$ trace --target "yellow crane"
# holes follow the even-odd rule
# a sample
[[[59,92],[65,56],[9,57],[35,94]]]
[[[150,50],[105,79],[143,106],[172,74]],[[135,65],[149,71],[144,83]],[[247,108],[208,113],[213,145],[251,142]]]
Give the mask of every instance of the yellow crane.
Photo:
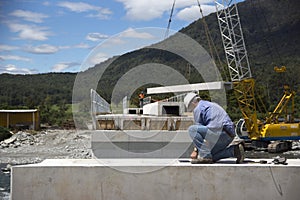
[[[246,130],[254,146],[267,146],[270,153],[288,150],[292,140],[300,140],[300,123],[293,122],[294,100],[295,92],[291,90],[288,86],[285,86],[285,91],[283,96],[272,113],[271,112],[265,120],[261,120],[257,119],[257,112],[255,94],[254,96],[255,81],[252,76],[246,48],[236,2],[233,0],[215,0],[218,21],[224,49],[231,80],[233,84],[233,88],[243,117]],[[283,67],[275,67],[274,70],[279,73],[287,71],[284,65]],[[279,122],[278,117],[284,113],[285,115],[285,122]],[[287,108],[289,103],[291,103],[291,114],[287,114]]]

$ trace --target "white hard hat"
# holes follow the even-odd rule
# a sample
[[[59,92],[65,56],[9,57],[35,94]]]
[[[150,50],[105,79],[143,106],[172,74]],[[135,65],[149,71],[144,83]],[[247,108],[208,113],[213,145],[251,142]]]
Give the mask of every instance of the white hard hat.
[[[184,99],[184,104],[187,109],[188,109],[191,102],[191,101],[198,95],[192,92],[191,92],[187,94]]]

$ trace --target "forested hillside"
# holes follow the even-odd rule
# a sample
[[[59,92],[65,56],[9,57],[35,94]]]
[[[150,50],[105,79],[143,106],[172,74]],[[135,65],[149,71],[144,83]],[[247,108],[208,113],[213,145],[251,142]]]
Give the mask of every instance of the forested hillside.
[[[243,30],[246,46],[253,75],[258,83],[266,87],[270,95],[270,102],[277,101],[282,91],[281,85],[286,83],[294,87],[295,90],[299,90],[300,62],[300,41],[299,37],[300,33],[300,6],[295,0],[248,0],[238,4],[239,13]],[[216,14],[211,14],[205,18],[217,49],[222,60],[225,60],[224,55]],[[188,34],[208,49],[202,20],[198,20],[187,27],[181,30],[181,32]],[[288,71],[284,74],[276,74],[273,69],[276,66],[286,66]]]
[[[47,103],[54,105],[64,102],[70,104],[72,97],[72,89],[76,74],[74,73],[49,73],[47,74],[21,75],[3,74],[0,75],[1,84],[0,85],[0,104],[2,108],[12,106],[23,106],[31,108]]]
[[[283,93],[282,84],[289,84],[300,96],[300,70],[299,66],[300,62],[299,38],[300,32],[300,20],[299,3],[294,0],[248,0],[238,4],[238,7],[251,67],[253,75],[257,82],[258,95],[265,102],[268,109],[273,109]],[[47,104],[60,105],[72,103],[72,93],[74,81],[77,74],[73,73],[48,73],[50,74],[18,75],[1,74],[0,77],[1,82],[0,87],[0,109],[15,107],[26,107],[31,108],[41,106]],[[187,62],[174,54],[151,49],[141,49],[121,56],[115,61],[111,63],[109,68],[105,71],[97,87],[97,91],[106,99],[110,102],[113,87],[122,76],[131,69],[138,65],[146,63],[160,63],[172,67],[181,73],[192,83],[201,82],[202,78],[191,69],[189,76],[186,71]],[[222,44],[216,15],[214,12],[205,18],[218,53],[222,61],[219,67],[226,67]],[[208,50],[207,39],[204,29],[203,20],[200,19],[179,31],[188,35],[198,42]],[[98,64],[94,67],[79,73],[84,77],[83,84],[95,81],[97,74],[101,68],[105,63],[110,61]],[[237,118],[239,117],[238,110],[232,92],[228,92],[229,112]],[[273,67],[283,65],[287,67],[287,72],[282,74],[275,73]],[[89,91],[86,90],[81,92],[84,94],[75,101],[86,101],[87,106],[89,99]],[[300,98],[298,96],[295,102],[298,118],[300,111]],[[137,103],[137,95],[130,100]],[[225,73],[223,79],[226,80]]]
[[[46,74],[23,75],[1,74],[0,77],[0,109],[38,108],[40,111],[41,122],[51,125],[60,125],[72,118],[71,108],[72,98],[72,90],[76,74],[74,73],[50,73]]]

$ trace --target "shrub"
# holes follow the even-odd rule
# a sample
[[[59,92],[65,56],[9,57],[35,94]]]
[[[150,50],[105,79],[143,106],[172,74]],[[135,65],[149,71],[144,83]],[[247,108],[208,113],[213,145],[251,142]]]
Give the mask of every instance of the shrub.
[[[0,141],[2,141],[12,136],[12,135],[8,129],[0,126]]]

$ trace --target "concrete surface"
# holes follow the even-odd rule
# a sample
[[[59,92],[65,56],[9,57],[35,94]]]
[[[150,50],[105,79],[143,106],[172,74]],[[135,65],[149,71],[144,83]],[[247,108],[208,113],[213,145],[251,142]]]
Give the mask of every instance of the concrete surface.
[[[187,160],[165,159],[111,159],[87,160],[46,160],[39,164],[35,164],[20,166],[14,166],[12,169],[11,199],[16,200],[21,200],[25,199],[38,200],[68,199],[77,200],[87,199],[92,200],[112,200],[121,199],[136,200],[183,199],[187,200],[192,199],[210,200],[227,199],[236,200],[234,199],[244,200],[248,199],[297,200],[300,195],[299,185],[300,179],[300,159],[288,160],[288,165],[273,165],[269,159],[270,164],[257,164],[258,160],[248,160],[248,163],[242,164],[233,164],[234,160],[226,159],[214,164],[202,164],[192,165]]]
[[[192,141],[187,131],[146,131],[128,130],[124,131],[104,130],[99,130],[95,131],[92,131],[91,144],[93,155],[97,158],[181,158],[189,158],[193,148]]]

